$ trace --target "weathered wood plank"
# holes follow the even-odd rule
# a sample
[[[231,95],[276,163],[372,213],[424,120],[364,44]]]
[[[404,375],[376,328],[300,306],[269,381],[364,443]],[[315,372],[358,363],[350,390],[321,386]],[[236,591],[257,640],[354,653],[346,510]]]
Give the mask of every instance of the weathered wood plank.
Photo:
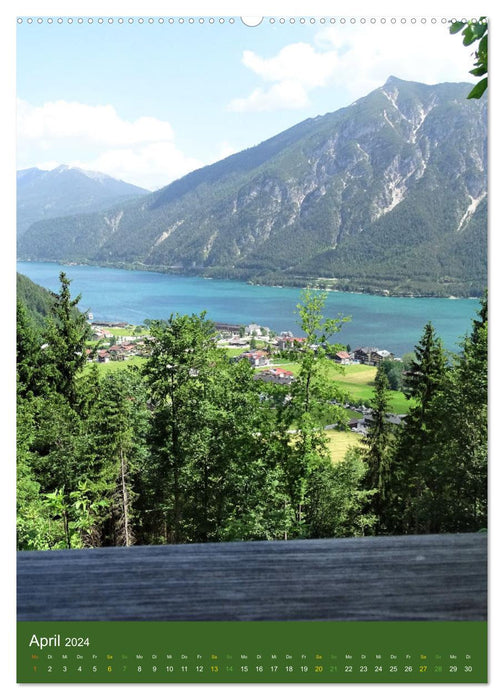
[[[469,534],[310,540],[279,542],[247,542],[32,552],[18,552],[18,620],[201,620],[485,620],[487,609],[487,539],[485,534]]]

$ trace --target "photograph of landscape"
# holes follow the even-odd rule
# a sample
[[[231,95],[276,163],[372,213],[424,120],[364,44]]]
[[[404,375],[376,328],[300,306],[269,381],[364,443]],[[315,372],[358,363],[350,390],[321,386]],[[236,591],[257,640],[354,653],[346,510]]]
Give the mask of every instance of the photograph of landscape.
[[[17,621],[240,622],[306,621],[483,623],[487,618],[487,118],[487,18],[218,17],[21,17],[17,24]]]

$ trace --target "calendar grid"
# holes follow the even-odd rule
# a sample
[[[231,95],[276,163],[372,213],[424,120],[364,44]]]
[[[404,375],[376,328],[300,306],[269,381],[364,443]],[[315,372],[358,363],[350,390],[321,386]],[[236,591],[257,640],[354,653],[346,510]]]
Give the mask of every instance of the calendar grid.
[[[109,623],[91,622],[57,623],[18,623],[18,683],[90,682],[203,683],[276,683],[382,683],[486,683],[486,642],[487,626],[485,622],[432,623],[428,622],[299,622],[229,623],[213,622],[171,623],[135,622]]]

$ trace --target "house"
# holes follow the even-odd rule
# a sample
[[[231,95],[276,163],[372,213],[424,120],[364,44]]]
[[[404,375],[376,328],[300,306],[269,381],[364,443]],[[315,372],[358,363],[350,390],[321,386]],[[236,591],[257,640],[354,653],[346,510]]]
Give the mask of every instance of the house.
[[[281,351],[286,350],[290,350],[298,348],[306,341],[306,338],[299,337],[285,336],[282,335],[281,337],[277,338],[277,346]]]
[[[335,354],[334,359],[338,364],[346,365],[351,364],[351,357],[349,353],[345,351],[340,351]]]
[[[362,435],[367,435],[368,426],[364,417],[362,418],[353,418],[349,420],[348,425],[351,431],[358,433]]]
[[[92,326],[97,327],[119,328],[123,329],[127,327],[129,323],[123,322],[117,322],[97,321],[93,321]]]
[[[381,350],[377,347],[361,347],[354,350],[354,359],[362,364],[374,366],[379,365],[384,359],[393,359],[394,355],[386,350]]]
[[[269,358],[268,354],[264,351],[260,350],[245,352],[238,356],[237,360],[247,359],[252,367],[264,366],[269,364]]]
[[[379,348],[375,347],[359,347],[353,351],[354,359],[362,364],[366,364],[370,365],[372,364],[371,359],[372,354],[378,352]]]
[[[398,414],[388,413],[386,417],[387,422],[388,422],[394,425],[400,425],[403,423],[407,416],[406,414]]]
[[[99,328],[95,328],[92,335],[92,340],[102,340],[108,338],[112,338],[113,334],[109,331]]]
[[[257,324],[253,323],[246,326],[245,327],[245,334],[249,336],[251,336],[255,333],[257,336],[261,335],[261,328],[262,327]]]
[[[122,347],[118,345],[112,345],[108,350],[108,352],[111,358],[117,360],[124,360],[125,355],[124,351]]]
[[[378,365],[381,361],[391,359],[389,360],[394,359],[394,355],[390,352],[386,350],[379,350],[375,353],[373,353],[371,358],[374,364]]]
[[[217,322],[214,324],[217,331],[221,333],[225,337],[232,335],[239,334],[241,326],[237,324],[216,323]]]
[[[111,357],[107,350],[99,350],[97,354],[97,361],[100,363],[106,363],[110,362]]]
[[[372,424],[374,419],[371,413],[359,418],[353,418],[348,421],[349,428],[353,431],[363,435],[367,435],[368,431]],[[387,413],[386,418],[387,423],[396,426],[400,426],[406,417],[404,414],[400,414]]]
[[[290,385],[295,379],[294,375],[292,371],[286,370],[280,367],[274,367],[263,371],[255,375],[254,379],[259,379],[266,382],[270,382],[278,384],[285,384]]]
[[[228,345],[231,346],[241,347],[249,345],[249,341],[244,338],[240,338],[239,336],[234,336],[228,341]]]

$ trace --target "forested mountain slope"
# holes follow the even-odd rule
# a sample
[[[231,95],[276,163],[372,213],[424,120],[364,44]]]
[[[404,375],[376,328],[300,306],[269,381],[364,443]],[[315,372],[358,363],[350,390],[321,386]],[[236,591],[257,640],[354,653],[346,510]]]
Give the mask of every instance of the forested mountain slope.
[[[307,120],[262,143],[188,175],[128,205],[117,205],[103,212],[39,222],[19,237],[18,256],[27,259],[112,264],[166,271],[184,271],[201,275],[228,276],[265,284],[303,284],[322,280],[338,289],[373,291],[389,290],[393,294],[477,295],[486,287],[487,121],[487,99],[467,100],[469,84],[424,85],[391,77],[383,86],[344,109]]]
[[[42,327],[46,318],[51,314],[54,305],[55,297],[53,293],[37,284],[24,275],[17,273],[16,286],[16,292],[17,300],[23,304],[32,322],[35,326]]]

